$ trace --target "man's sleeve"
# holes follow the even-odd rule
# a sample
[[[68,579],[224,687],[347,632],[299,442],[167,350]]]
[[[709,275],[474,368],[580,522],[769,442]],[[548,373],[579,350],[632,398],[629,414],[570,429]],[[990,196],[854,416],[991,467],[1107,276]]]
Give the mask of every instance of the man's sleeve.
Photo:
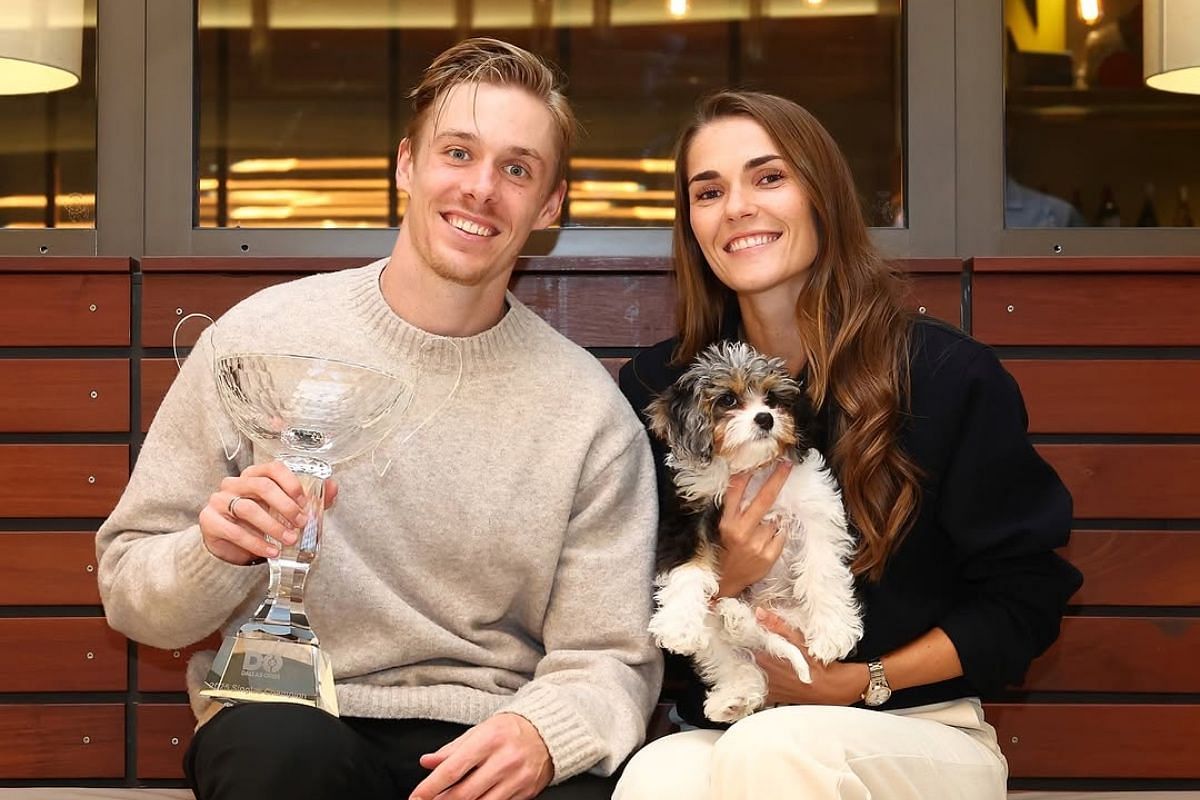
[[[543,628],[545,653],[531,682],[520,689],[501,711],[521,714],[539,730],[554,763],[556,784],[590,768],[601,774],[610,775],[644,738],[646,724],[661,688],[662,666],[660,653],[647,632],[651,603],[657,508],[653,462],[644,430],[627,413],[623,448],[601,468],[583,471]]]
[[[97,533],[98,578],[101,597],[110,626],[137,641],[160,648],[180,647],[200,640],[217,629],[266,577],[266,566],[238,567],[215,557],[202,545],[197,516],[224,476],[238,474],[251,457],[245,445],[235,464],[226,457],[225,445],[233,449],[240,440],[220,411],[212,368],[212,353],[207,330],[185,363],[162,404],[144,442],[130,480],[117,506]]]

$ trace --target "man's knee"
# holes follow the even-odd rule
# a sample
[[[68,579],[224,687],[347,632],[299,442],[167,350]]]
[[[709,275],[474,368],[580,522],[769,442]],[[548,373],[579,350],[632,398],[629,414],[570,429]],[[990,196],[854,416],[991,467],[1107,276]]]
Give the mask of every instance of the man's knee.
[[[201,797],[228,797],[224,787],[238,787],[242,792],[252,786],[272,786],[278,789],[291,785],[314,790],[313,781],[339,783],[359,771],[363,745],[350,728],[336,718],[320,710],[292,704],[264,703],[234,706],[220,712],[198,732],[186,757],[187,772]]]

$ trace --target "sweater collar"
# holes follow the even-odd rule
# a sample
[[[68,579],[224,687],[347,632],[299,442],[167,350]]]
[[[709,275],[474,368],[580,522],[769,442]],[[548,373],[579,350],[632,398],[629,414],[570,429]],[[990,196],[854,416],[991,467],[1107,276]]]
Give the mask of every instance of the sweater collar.
[[[422,363],[428,368],[439,370],[457,370],[461,351],[464,369],[492,368],[511,364],[525,351],[524,344],[540,319],[510,293],[506,292],[507,312],[496,325],[476,335],[465,337],[447,337],[430,333],[411,324],[395,313],[384,297],[380,285],[380,277],[389,260],[385,258],[354,271],[349,288],[349,301],[353,312],[362,320],[363,332],[392,354],[405,360]]]

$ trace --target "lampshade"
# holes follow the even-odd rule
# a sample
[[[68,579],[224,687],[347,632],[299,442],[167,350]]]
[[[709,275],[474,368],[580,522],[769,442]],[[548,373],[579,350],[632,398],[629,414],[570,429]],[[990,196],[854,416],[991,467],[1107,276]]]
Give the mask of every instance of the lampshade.
[[[50,92],[72,87],[80,81],[82,54],[82,32],[84,20],[84,0],[1,0],[0,5],[0,94],[25,94]]]
[[[1175,92],[1200,94],[1200,0],[1145,0],[1143,7],[1144,54],[1143,69],[1146,84],[1152,88]]]

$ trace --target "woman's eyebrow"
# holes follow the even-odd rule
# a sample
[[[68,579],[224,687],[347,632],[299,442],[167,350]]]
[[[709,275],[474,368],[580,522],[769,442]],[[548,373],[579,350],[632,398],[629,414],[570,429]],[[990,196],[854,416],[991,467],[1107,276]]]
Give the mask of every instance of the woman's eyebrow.
[[[743,169],[748,170],[753,169],[762,165],[781,158],[779,154],[766,154],[749,159],[744,165]],[[695,175],[690,178],[688,184],[698,181],[707,180],[720,177],[720,173],[715,170],[706,170]]]

